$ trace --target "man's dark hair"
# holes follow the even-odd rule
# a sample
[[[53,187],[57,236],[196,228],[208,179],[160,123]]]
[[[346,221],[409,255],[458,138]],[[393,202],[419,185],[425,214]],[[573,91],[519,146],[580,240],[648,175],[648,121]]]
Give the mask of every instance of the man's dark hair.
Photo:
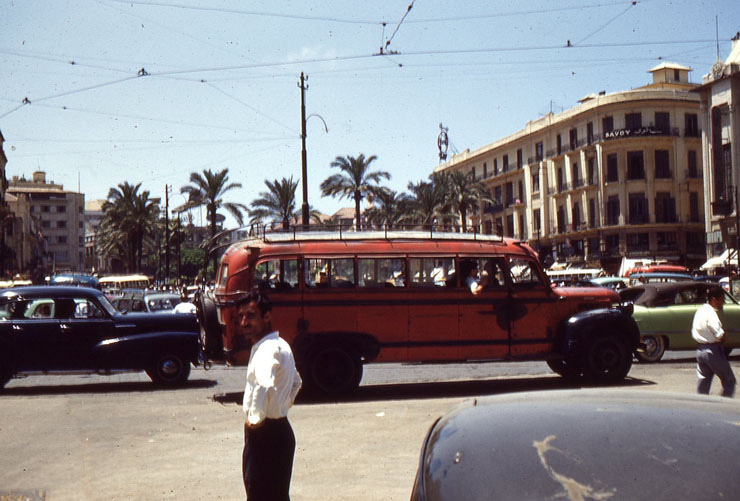
[[[707,300],[712,299],[723,298],[724,300],[724,291],[722,288],[718,287],[713,287],[708,289],[707,294]]]
[[[244,304],[255,302],[259,310],[262,317],[268,312],[272,311],[272,305],[270,300],[266,293],[258,289],[253,289],[239,297],[236,301],[237,308]]]

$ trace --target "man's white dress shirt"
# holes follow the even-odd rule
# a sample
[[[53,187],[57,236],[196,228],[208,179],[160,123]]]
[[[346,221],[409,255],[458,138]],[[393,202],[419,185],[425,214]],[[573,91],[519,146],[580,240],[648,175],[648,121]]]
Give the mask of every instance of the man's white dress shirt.
[[[276,419],[286,417],[289,409],[292,405],[302,384],[301,378],[296,368],[294,358],[290,347],[286,341],[279,337],[278,331],[266,335],[252,347],[249,359],[243,403],[243,409],[247,416],[248,423],[252,425],[258,424],[267,418]]]
[[[724,337],[724,331],[716,310],[710,304],[706,303],[701,306],[696,312],[694,316],[691,332],[693,339],[701,344],[714,343],[721,343]]]

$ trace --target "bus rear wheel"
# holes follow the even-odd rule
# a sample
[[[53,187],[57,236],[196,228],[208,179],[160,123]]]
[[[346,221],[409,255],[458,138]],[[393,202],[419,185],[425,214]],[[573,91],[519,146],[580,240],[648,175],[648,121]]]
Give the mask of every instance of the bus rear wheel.
[[[337,396],[344,395],[352,391],[358,386],[362,376],[363,368],[360,356],[350,349],[340,346],[322,346],[314,351],[309,358],[307,369],[307,387],[315,394],[327,396]]]

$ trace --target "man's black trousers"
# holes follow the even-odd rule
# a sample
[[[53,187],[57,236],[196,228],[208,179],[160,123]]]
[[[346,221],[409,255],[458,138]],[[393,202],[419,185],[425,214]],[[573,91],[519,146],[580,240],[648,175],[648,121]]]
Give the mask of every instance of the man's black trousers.
[[[259,427],[253,429],[245,428],[245,440],[242,461],[243,478],[248,500],[253,501],[267,500],[272,501],[289,500],[289,493],[295,447],[295,437],[291,426],[287,418],[280,419],[265,419]]]

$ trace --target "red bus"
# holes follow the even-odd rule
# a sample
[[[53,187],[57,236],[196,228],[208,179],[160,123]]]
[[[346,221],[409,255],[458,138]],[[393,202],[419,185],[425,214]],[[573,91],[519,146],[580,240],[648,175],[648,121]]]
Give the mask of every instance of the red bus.
[[[631,316],[611,306],[619,301],[616,292],[605,288],[552,288],[533,250],[526,244],[505,238],[476,234],[387,232],[319,233],[269,233],[231,245],[222,257],[213,301],[201,298],[199,305],[205,354],[209,360],[238,364],[247,363],[250,347],[240,337],[234,322],[234,299],[255,286],[266,289],[273,305],[273,325],[292,346],[306,387],[322,394],[348,393],[360,383],[363,363],[493,360],[547,360],[552,369],[565,376],[583,375],[603,380],[621,380],[628,373],[639,336]],[[477,284],[476,294],[471,291],[470,282]]]

